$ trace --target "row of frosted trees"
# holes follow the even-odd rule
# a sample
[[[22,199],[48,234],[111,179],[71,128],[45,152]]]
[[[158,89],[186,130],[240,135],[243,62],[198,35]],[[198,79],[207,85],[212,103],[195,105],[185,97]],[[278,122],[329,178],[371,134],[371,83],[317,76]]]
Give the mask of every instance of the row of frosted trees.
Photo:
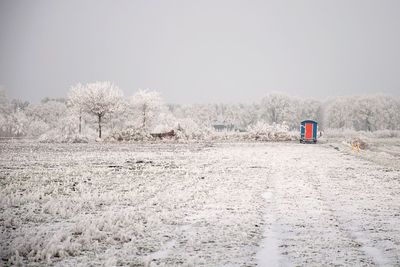
[[[292,129],[297,129],[299,126],[299,122],[305,119],[312,119],[318,121],[323,129],[349,129],[359,131],[394,130],[400,130],[400,100],[398,97],[384,96],[379,95],[375,96],[357,96],[335,97],[322,102],[317,100],[294,97],[278,93],[274,93],[266,96],[259,102],[251,104],[237,104],[229,105],[225,104],[205,105],[178,105],[173,107],[175,115],[189,117],[194,114],[193,118],[200,123],[202,122],[209,126],[215,118],[227,124],[232,124],[243,129],[260,121],[270,124],[280,124],[285,123]]]
[[[84,85],[80,84],[71,87],[66,99],[44,99],[40,104],[30,104],[25,101],[15,100],[9,101],[4,90],[0,90],[0,136],[38,136],[48,131],[52,131],[59,135],[86,134],[91,131],[99,137],[103,137],[103,126],[108,131],[121,131],[127,128],[134,128],[144,132],[161,132],[180,127],[192,128],[196,131],[210,130],[213,124],[233,125],[235,130],[245,130],[254,125],[261,122],[268,124],[286,124],[289,128],[296,129],[302,119],[313,119],[319,121],[323,129],[350,129],[359,131],[394,130],[400,130],[400,101],[398,97],[381,96],[339,97],[333,98],[323,102],[311,99],[305,99],[277,93],[269,94],[260,101],[252,104],[200,104],[184,105],[166,104],[156,91],[140,90],[131,97],[124,97],[122,91],[115,85],[109,82],[96,82]]]
[[[151,131],[156,119],[160,114],[168,111],[166,106],[157,92],[144,90],[140,90],[130,98],[123,97],[122,91],[116,86],[109,82],[97,82],[84,85],[80,84],[72,86],[68,94],[67,98],[55,99],[45,98],[38,104],[31,104],[17,100],[9,101],[4,90],[0,90],[0,135],[8,137],[19,137],[24,136],[37,137],[47,132],[51,131],[56,132],[61,135],[88,134],[95,129],[100,139],[102,137],[103,125],[107,125],[112,129],[121,129],[124,127],[135,127],[147,132]]]
[[[124,127],[131,127],[139,129],[143,132],[149,132],[154,128],[155,120],[165,113],[168,112],[166,106],[158,93],[154,91],[140,90],[128,99],[124,98],[121,90],[116,86],[109,82],[98,82],[94,83],[89,83],[85,85],[79,84],[70,88],[68,96],[68,102],[79,118],[79,134],[81,134],[82,128],[82,117],[86,114],[92,114],[96,119],[97,123],[98,137],[102,139],[102,125],[104,118],[113,124],[118,123],[120,129]]]

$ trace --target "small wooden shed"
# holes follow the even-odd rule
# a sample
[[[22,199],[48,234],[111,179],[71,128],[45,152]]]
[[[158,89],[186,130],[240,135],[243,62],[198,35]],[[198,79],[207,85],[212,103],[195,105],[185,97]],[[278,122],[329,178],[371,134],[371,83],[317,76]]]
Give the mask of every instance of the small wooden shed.
[[[300,129],[301,136],[300,137],[300,143],[316,143],[317,141],[317,137],[318,125],[316,121],[310,120],[305,120],[301,122]]]

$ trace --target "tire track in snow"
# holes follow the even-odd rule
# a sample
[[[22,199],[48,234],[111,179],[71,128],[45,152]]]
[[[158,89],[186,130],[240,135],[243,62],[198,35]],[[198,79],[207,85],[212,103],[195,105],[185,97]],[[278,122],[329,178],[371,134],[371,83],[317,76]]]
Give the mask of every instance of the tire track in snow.
[[[264,219],[266,223],[265,229],[262,242],[260,246],[261,250],[258,252],[256,257],[259,265],[262,266],[266,266],[275,267],[279,266],[279,262],[281,261],[281,255],[279,249],[279,232],[277,228],[276,219],[273,211],[272,210],[273,205],[273,201],[274,196],[272,191],[268,191],[262,195],[266,202],[269,210],[265,212]]]
[[[381,238],[360,230],[366,221],[374,221],[372,217],[358,213],[350,214],[356,209],[367,208],[376,205],[380,205],[387,210],[392,208],[375,196],[378,200],[371,202],[366,201],[352,202],[350,196],[352,189],[354,195],[361,195],[365,198],[374,197],[373,191],[364,193],[362,186],[356,186],[357,181],[350,185],[341,182],[351,179],[357,180],[361,174],[359,169],[353,173],[345,172],[349,165],[365,166],[364,162],[349,158],[345,158],[340,154],[319,146],[296,146],[290,145],[278,150],[272,166],[274,173],[271,179],[271,187],[268,193],[266,217],[270,222],[266,225],[264,247],[258,254],[259,266],[266,266],[259,255],[264,253],[267,259],[275,266],[293,265],[298,266],[316,266],[337,264],[347,266],[372,265],[393,266],[398,265],[398,257],[392,255],[390,261],[382,249],[374,246]],[[393,241],[385,250],[387,255],[399,248]],[[383,194],[392,193],[386,188],[380,188]],[[400,239],[398,233],[393,229],[385,229],[394,231],[396,240]],[[358,232],[351,228],[351,225],[358,227]],[[368,164],[369,168],[373,169],[378,167]],[[340,203],[341,207],[336,204],[341,199],[345,199]],[[385,236],[384,229],[379,235]],[[335,175],[339,181],[334,179]],[[350,213],[345,211],[349,209]],[[390,226],[394,226],[393,222]]]
[[[319,170],[319,174],[317,178],[321,181],[321,194],[325,196],[326,202],[336,217],[342,231],[347,233],[349,237],[359,244],[360,250],[378,266],[400,266],[399,254],[400,252],[399,242],[400,232],[397,226],[400,222],[399,217],[400,203],[398,198],[400,191],[399,180],[400,176],[398,171],[389,172],[386,168],[382,169],[380,165],[368,162],[362,159],[350,156],[342,153],[337,152],[329,155],[330,159],[324,169]],[[338,156],[342,160],[341,165],[337,164],[334,158]]]

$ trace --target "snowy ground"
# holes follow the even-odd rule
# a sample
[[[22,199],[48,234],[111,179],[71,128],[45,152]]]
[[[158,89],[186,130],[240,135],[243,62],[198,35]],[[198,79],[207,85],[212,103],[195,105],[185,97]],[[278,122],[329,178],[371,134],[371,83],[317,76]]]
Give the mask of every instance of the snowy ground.
[[[368,149],[365,151],[361,151],[361,153],[356,153],[352,152],[352,154],[356,156],[376,163],[380,165],[398,169],[400,170],[400,138],[364,138],[368,145]],[[337,146],[343,151],[351,152],[351,150],[342,143]]]
[[[17,142],[0,143],[0,248],[1,264],[74,266],[103,265],[141,266],[145,265],[232,266],[311,266],[334,265],[357,266],[373,265],[400,266],[400,174],[398,157],[390,158],[391,165],[379,163],[328,144],[316,145],[303,145],[295,143],[188,144],[95,144],[58,145]]]

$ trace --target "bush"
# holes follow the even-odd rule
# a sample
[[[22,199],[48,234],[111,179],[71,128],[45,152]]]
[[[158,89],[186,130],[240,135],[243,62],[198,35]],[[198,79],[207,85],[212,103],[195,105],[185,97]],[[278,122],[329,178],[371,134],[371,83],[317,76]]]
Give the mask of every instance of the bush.
[[[297,132],[289,131],[289,127],[285,124],[274,124],[270,125],[264,122],[257,122],[256,124],[248,127],[248,137],[250,140],[267,141],[293,141],[299,139],[299,133]]]
[[[141,129],[131,127],[121,131],[115,132],[114,132],[109,136],[105,138],[105,141],[147,141],[155,139],[149,134]]]
[[[370,132],[364,131],[356,131],[352,129],[328,129],[324,132],[324,136],[328,138],[340,138],[344,139],[355,138],[367,138],[365,137],[372,138],[399,138],[400,136],[400,131],[396,130],[379,130]]]
[[[378,131],[371,132],[369,133],[373,136],[370,137],[381,138],[399,138],[400,136],[400,131],[396,130],[376,130]]]
[[[57,128],[44,134],[39,137],[39,142],[44,143],[87,143],[89,142],[89,138],[85,136],[77,134],[68,135],[62,135]]]
[[[38,137],[46,133],[49,129],[49,125],[46,123],[40,120],[35,120],[30,123],[28,132],[28,136],[33,137]]]
[[[211,130],[207,128],[199,126],[198,124],[191,119],[180,119],[175,128],[176,128],[175,133],[176,131],[176,139],[181,140],[206,140],[210,138],[211,134]]]
[[[362,139],[358,137],[354,138],[351,138],[349,142],[349,144],[353,147],[358,147],[360,149],[364,150],[368,148],[368,144],[366,140],[364,139]]]

